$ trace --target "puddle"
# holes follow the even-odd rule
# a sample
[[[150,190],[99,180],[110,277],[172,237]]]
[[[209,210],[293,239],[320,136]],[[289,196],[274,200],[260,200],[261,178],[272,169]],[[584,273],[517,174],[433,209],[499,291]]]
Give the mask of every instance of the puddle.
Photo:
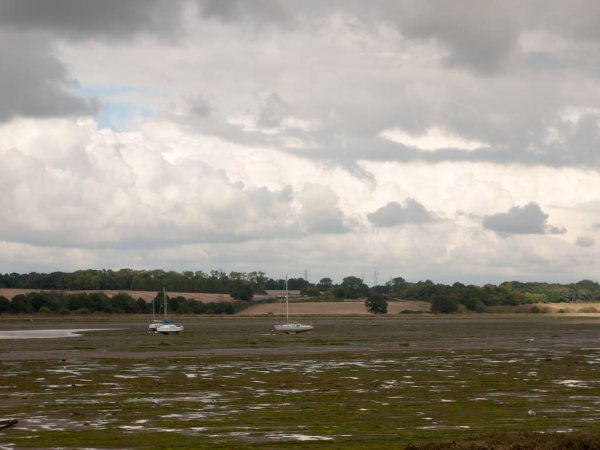
[[[589,386],[586,382],[579,380],[559,380],[554,382],[557,384],[562,385],[567,387],[580,388],[589,388],[592,386]]]
[[[92,329],[55,329],[33,330],[24,330],[0,331],[0,339],[49,339],[54,338],[77,337],[81,336],[81,333],[89,331],[99,331],[120,330],[123,328],[94,328]]]
[[[276,440],[285,440],[306,441],[329,441],[334,439],[334,438],[327,436],[310,435],[298,434],[271,434],[266,437]]]

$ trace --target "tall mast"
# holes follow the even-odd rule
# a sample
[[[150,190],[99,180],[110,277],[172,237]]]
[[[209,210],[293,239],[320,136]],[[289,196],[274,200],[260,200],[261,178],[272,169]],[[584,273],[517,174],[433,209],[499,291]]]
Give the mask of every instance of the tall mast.
[[[164,310],[164,315],[165,321],[167,318],[167,301],[165,287],[163,287],[163,292]]]
[[[286,322],[289,322],[289,313],[288,294],[288,283],[287,274],[286,276],[285,285],[286,291],[285,295],[286,301]]]

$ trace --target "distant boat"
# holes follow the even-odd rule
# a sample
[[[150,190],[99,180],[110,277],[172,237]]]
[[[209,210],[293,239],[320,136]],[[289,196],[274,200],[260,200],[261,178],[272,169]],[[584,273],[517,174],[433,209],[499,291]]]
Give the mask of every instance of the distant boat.
[[[153,302],[153,322],[149,324],[149,330],[161,334],[177,334],[184,330],[184,326],[173,321],[167,318],[167,298],[165,289],[163,286],[163,301],[164,317],[163,321],[154,320],[154,299]]]
[[[155,306],[154,302],[155,298],[153,298],[152,301],[152,321],[148,326],[149,332],[153,332],[155,333],[157,332],[157,328],[161,323],[161,321],[155,319]],[[164,294],[164,287],[163,289],[163,296]]]
[[[286,291],[285,295],[286,305],[286,323],[282,324],[276,324],[274,327],[275,331],[284,333],[289,334],[294,334],[311,331],[314,328],[313,325],[296,322],[289,320],[289,300],[288,289],[287,276],[286,278],[285,285]]]
[[[165,319],[162,323],[157,326],[156,332],[162,334],[177,334],[185,329],[182,324],[178,324],[171,320]]]

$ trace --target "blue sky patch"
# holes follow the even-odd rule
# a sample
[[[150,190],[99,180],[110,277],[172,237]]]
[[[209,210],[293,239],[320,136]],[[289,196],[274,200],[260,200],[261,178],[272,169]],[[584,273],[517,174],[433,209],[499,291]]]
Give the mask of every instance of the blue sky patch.
[[[100,129],[107,128],[116,131],[125,131],[131,128],[132,121],[137,117],[148,117],[152,116],[152,110],[128,101],[119,100],[119,97],[132,92],[139,92],[148,93],[133,86],[126,85],[92,84],[80,85],[72,92],[80,97],[93,98],[97,98],[102,105],[95,118]]]
[[[139,117],[148,117],[152,116],[152,110],[131,103],[123,102],[111,102],[103,106],[96,117],[98,128],[108,128],[114,131],[125,131],[131,128],[131,123],[134,118]]]

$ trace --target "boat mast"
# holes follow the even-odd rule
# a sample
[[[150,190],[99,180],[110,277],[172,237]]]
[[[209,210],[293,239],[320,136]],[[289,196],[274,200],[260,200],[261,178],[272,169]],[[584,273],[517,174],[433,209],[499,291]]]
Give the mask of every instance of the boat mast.
[[[165,321],[167,318],[167,301],[165,287],[163,287],[163,292],[164,310],[164,315]]]
[[[285,284],[286,294],[285,292],[286,304],[286,323],[289,323],[289,312],[288,293],[288,281],[287,276],[286,274]]]

